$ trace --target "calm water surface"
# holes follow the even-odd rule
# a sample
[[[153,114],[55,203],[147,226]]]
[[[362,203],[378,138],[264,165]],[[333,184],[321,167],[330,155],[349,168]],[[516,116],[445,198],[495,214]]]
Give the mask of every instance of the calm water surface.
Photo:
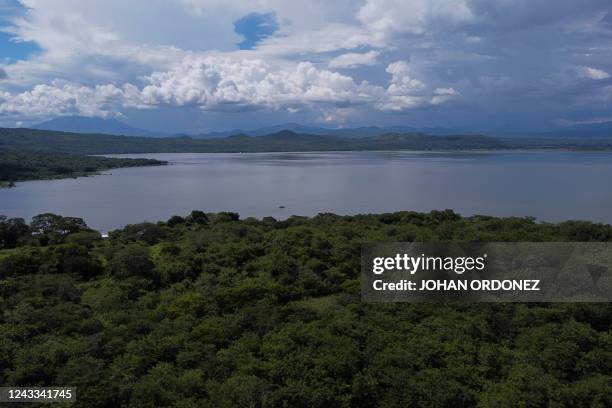
[[[84,218],[89,225],[100,230],[114,229],[130,223],[165,220],[174,215],[185,215],[194,209],[209,211],[235,211],[243,216],[286,218],[291,215],[312,215],[322,212],[348,214],[407,210],[426,211],[450,208],[464,215],[481,214],[500,216],[532,216],[543,221],[578,219],[612,223],[612,153],[540,152],[471,152],[449,153],[415,152],[344,152],[338,153],[186,154],[149,154],[124,156],[156,158],[169,161],[171,166],[117,169],[100,176],[74,179],[24,182],[11,189],[0,189],[0,214],[29,218],[44,211]]]

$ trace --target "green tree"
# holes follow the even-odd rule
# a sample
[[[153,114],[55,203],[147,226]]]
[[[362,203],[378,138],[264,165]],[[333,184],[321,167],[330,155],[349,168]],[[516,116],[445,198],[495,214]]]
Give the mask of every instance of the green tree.
[[[139,277],[152,278],[155,265],[152,261],[149,247],[141,243],[130,243],[121,248],[114,253],[111,260],[109,261],[108,268],[112,275],[118,279],[122,279],[133,276]]]

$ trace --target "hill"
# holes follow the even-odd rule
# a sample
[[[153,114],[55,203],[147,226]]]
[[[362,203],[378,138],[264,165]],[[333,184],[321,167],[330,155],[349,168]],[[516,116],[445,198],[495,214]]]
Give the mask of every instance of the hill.
[[[331,128],[307,126],[295,123],[286,123],[279,125],[259,128],[250,130],[236,129],[228,131],[221,131],[204,133],[192,136],[195,138],[218,138],[225,137],[237,134],[244,134],[250,136],[263,136],[268,134],[275,133],[285,130],[289,130],[295,133],[301,134],[322,135],[345,137],[351,138],[356,137],[362,137],[377,136],[390,133],[412,134],[421,133],[432,135],[449,135],[462,133],[459,130],[437,127],[420,128],[404,126],[384,126],[386,127],[373,126],[350,128]]]
[[[116,158],[58,153],[0,151],[0,186],[9,185],[17,181],[47,179],[68,178],[92,175],[104,170],[123,167],[135,167],[168,164],[158,160],[140,158],[136,159],[128,158]]]
[[[283,131],[259,137],[253,137],[241,134],[217,139],[194,139],[187,137],[164,138],[126,137],[109,135],[81,134],[25,129],[0,128],[0,150],[39,151],[86,154],[156,153],[169,152],[201,152],[205,153],[224,152],[271,152],[294,151],[399,150],[448,150],[471,149],[501,149],[510,147],[507,143],[499,139],[476,135],[444,136],[433,136],[417,134],[391,134],[362,138],[346,138],[323,135],[299,135],[290,131]]]
[[[437,136],[422,134],[405,134],[395,133],[359,138],[353,138],[324,135],[299,134],[286,130],[258,137],[253,137],[242,134],[213,139],[194,139],[186,136],[167,138],[130,137],[98,134],[82,134],[18,128],[0,128],[0,150],[29,151],[82,154],[180,153],[231,153],[250,152],[331,151],[418,150],[450,150],[549,149],[612,149],[612,138],[524,138],[506,139],[477,135],[459,135]]]
[[[612,138],[612,122],[600,122],[602,123],[579,124],[562,127],[542,134],[543,136],[552,137],[573,137],[577,138],[592,137],[599,137]]]

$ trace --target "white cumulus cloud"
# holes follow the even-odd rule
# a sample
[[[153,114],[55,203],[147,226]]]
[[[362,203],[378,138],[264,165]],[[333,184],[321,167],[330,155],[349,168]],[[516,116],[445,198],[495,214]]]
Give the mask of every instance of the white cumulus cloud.
[[[182,106],[195,105],[208,109],[222,108],[223,105],[279,107],[312,103],[357,103],[371,98],[373,87],[364,82],[356,83],[351,77],[331,71],[320,69],[310,62],[301,62],[278,67],[258,59],[242,60],[220,57],[188,57],[182,63],[167,71],[152,73],[147,79],[149,83],[142,90],[142,102],[149,105],[169,104]]]
[[[110,84],[105,84],[93,86],[88,86],[67,82],[63,80],[55,80],[48,84],[37,85],[30,90],[19,93],[0,92],[0,115],[5,115],[28,118],[39,118],[55,116],[77,115],[91,117],[106,117],[121,116],[120,109],[126,107],[143,109],[148,107],[142,100],[140,90],[132,84],[125,84],[120,87]]]
[[[356,16],[378,36],[387,37],[403,33],[422,34],[429,30],[444,28],[473,20],[474,16],[466,0],[367,0]]]
[[[583,77],[595,80],[598,80],[610,78],[610,74],[603,70],[586,66],[582,67],[581,66],[580,72]]]
[[[348,53],[340,55],[336,57],[329,62],[329,68],[353,68],[362,65],[375,65],[377,62],[377,58],[380,53],[376,51],[371,51],[364,53]]]
[[[452,88],[437,88],[433,91],[434,95],[431,100],[431,105],[438,105],[443,103],[457,96],[459,96],[459,92]]]
[[[305,106],[327,105],[346,115],[347,111],[337,110],[352,105],[371,104],[381,110],[401,111],[429,104],[439,104],[459,94],[452,88],[437,88],[432,91],[424,82],[412,77],[408,63],[402,60],[388,65],[387,70],[391,77],[388,86],[373,85],[365,81],[357,82],[352,77],[318,67],[310,62],[277,65],[258,59],[238,59],[223,57],[188,56],[169,70],[155,72],[144,78],[145,84],[141,87],[128,83],[118,86],[111,84],[85,86],[60,80],[34,86],[31,90],[18,93],[0,92],[0,114],[21,115],[28,117],[40,117],[70,115],[97,116],[104,117],[118,115],[123,108],[149,108],[157,106],[194,106],[213,111],[227,111],[257,108],[286,109],[293,110]]]
[[[383,98],[376,103],[377,108],[384,111],[402,111],[416,108],[428,105],[438,105],[447,101],[460,94],[452,88],[437,88],[433,91],[430,91],[429,87],[419,79],[414,78],[411,74],[410,65],[405,61],[398,61],[388,65],[386,70],[391,76],[391,80],[389,85]]]
[[[319,104],[329,104],[337,107],[369,103],[381,110],[401,111],[429,104],[440,104],[458,95],[457,91],[451,88],[437,88],[432,91],[427,84],[411,75],[409,64],[405,60],[388,64],[387,71],[391,76],[388,86],[373,85],[365,81],[357,82],[352,77],[318,67],[310,62],[301,62],[294,64],[273,65],[260,59],[240,60],[224,57],[191,57],[186,58],[179,64],[167,71],[156,72],[147,77],[148,84],[140,91],[140,103],[149,106],[161,105],[198,106],[207,110],[227,110],[254,107],[264,107],[276,109]]]

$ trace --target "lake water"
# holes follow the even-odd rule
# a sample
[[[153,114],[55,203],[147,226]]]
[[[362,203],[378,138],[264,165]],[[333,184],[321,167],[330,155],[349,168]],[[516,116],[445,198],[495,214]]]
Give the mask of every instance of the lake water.
[[[174,215],[185,215],[195,208],[209,212],[234,211],[243,216],[286,218],[291,215],[315,215],[321,211],[340,214],[375,213],[405,210],[425,211],[450,208],[464,215],[481,214],[500,216],[532,216],[542,221],[578,219],[612,223],[612,153],[608,152],[461,152],[455,153],[407,152],[262,153],[256,154],[147,154],[122,156],[155,158],[169,161],[171,166],[116,169],[99,176],[64,180],[21,182],[13,189],[0,189],[0,214],[28,219],[37,214],[47,212],[83,218],[93,228],[106,231],[131,223],[165,220]]]

